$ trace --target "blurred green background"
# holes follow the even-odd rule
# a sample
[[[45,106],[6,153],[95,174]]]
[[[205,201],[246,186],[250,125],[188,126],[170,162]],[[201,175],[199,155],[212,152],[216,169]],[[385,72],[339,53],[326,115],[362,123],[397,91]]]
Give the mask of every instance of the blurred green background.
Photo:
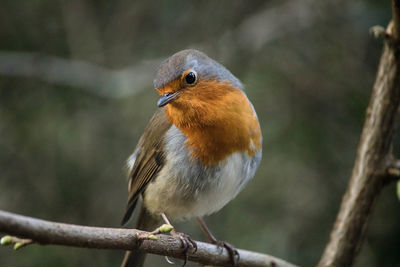
[[[124,166],[126,159],[133,150],[147,122],[156,108],[157,96],[152,85],[154,73],[161,60],[182,49],[197,48],[222,63],[242,80],[260,118],[264,137],[262,162],[254,180],[226,208],[205,219],[217,237],[228,241],[238,247],[270,254],[303,266],[311,266],[317,263],[326,243],[350,174],[383,42],[369,38],[368,29],[377,24],[386,26],[391,16],[390,1],[320,1],[316,0],[270,1],[77,1],[14,1],[0,0],[0,209],[50,220],[86,225],[118,227],[125,208],[127,189]],[[364,244],[356,266],[400,266],[400,206],[393,185],[384,189],[375,208]],[[16,252],[7,247],[0,248],[1,266],[118,266],[125,252],[34,245]],[[175,223],[178,230],[188,233],[195,239],[206,240],[195,221]],[[168,266],[163,256],[150,256],[146,266]]]

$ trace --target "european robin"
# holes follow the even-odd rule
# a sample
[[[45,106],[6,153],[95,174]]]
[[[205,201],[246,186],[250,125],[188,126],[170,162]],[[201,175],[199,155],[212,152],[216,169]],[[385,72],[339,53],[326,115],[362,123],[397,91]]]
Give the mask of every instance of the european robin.
[[[137,228],[149,231],[158,222],[154,217],[161,215],[166,223],[170,224],[167,218],[186,219],[196,217],[202,228],[213,243],[223,244],[227,249],[235,266],[238,257],[236,250],[226,242],[219,243],[210,232],[201,217],[218,211],[237,195],[255,174],[261,160],[262,136],[257,116],[254,108],[244,92],[242,83],[227,69],[201,52],[191,49],[178,52],[162,62],[156,74],[154,85],[160,97],[157,103],[159,108],[153,116],[140,139],[134,152],[128,159],[129,175],[129,195],[127,209],[122,224],[126,223],[130,217],[140,196],[143,200],[143,206]],[[145,254],[138,251],[127,252],[123,266],[137,266],[143,263]],[[195,243],[187,236],[174,230],[170,233],[179,236],[185,249],[185,256],[189,247],[196,248]]]

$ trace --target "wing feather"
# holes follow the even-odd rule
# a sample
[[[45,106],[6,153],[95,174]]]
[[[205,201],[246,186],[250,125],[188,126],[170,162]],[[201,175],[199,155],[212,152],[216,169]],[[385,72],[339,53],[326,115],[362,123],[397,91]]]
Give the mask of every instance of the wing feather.
[[[135,161],[129,175],[129,193],[128,202],[125,214],[122,221],[122,226],[128,221],[131,216],[139,197],[144,191],[149,182],[151,182],[157,175],[162,168],[165,159],[164,146],[164,136],[172,124],[167,119],[163,108],[160,108],[154,115],[150,121],[138,143],[135,153],[137,153]]]

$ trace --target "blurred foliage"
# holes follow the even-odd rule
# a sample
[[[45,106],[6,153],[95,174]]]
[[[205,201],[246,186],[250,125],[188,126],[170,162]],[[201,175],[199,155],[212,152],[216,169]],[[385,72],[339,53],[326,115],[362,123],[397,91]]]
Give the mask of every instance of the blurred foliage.
[[[222,210],[206,219],[216,236],[242,248],[268,253],[303,266],[316,265],[326,243],[351,171],[381,49],[381,42],[368,37],[368,28],[376,24],[387,25],[391,14],[389,1],[327,1],[325,8],[316,9],[307,14],[317,14],[307,27],[301,27],[303,21],[289,23],[294,14],[276,14],[277,9],[291,2],[279,1],[68,1],[14,1],[2,0],[0,4],[0,53],[16,52],[49,55],[71,60],[80,60],[112,70],[125,68],[147,60],[164,58],[179,50],[190,47],[199,48],[224,64],[244,82],[249,97],[253,102],[261,121],[264,139],[262,164],[254,179],[239,196]],[[150,82],[137,93],[121,98],[106,98],[86,89],[52,83],[43,78],[4,74],[0,75],[0,209],[51,220],[88,225],[117,227],[123,214],[127,196],[124,162],[134,148],[147,122],[156,108],[157,97]],[[400,244],[400,208],[396,195],[396,186],[392,185],[383,191],[370,222],[368,233],[356,266],[400,266],[398,251]],[[44,247],[33,245],[15,252],[7,248],[0,248],[1,266],[119,266],[123,251],[92,250],[52,246]],[[272,25],[260,25],[250,18],[269,9],[271,14],[284,20],[283,27],[276,36],[256,49],[244,46],[246,35],[242,33],[228,42],[223,41],[236,32],[244,22],[254,23],[254,30],[268,30]],[[197,239],[206,240],[195,221],[175,223],[177,228]],[[165,258],[150,255],[147,266],[167,266]],[[300,2],[313,8],[313,0]]]

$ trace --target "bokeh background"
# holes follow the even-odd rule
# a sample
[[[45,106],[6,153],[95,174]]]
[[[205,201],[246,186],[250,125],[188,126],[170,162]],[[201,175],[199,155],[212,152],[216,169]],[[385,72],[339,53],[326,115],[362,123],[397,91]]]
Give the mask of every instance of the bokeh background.
[[[133,150],[147,122],[156,108],[157,96],[151,83],[158,64],[169,55],[186,48],[198,48],[221,62],[242,80],[260,118],[264,137],[262,163],[254,179],[237,198],[216,214],[205,219],[218,238],[227,240],[238,247],[271,254],[303,266],[311,266],[317,263],[326,243],[350,174],[383,42],[369,37],[368,28],[378,24],[386,26],[391,16],[390,1],[320,1],[316,0],[268,1],[132,1],[124,0],[16,1],[0,0],[0,209],[50,220],[86,225],[118,227],[125,208],[127,188],[124,166],[125,160]],[[356,266],[400,266],[400,206],[392,184],[382,192],[371,219],[367,236]],[[33,245],[16,252],[7,247],[0,248],[1,266],[119,266],[124,252]],[[205,240],[195,221],[176,222],[176,227],[196,239]],[[162,256],[150,256],[146,266],[169,266]]]

